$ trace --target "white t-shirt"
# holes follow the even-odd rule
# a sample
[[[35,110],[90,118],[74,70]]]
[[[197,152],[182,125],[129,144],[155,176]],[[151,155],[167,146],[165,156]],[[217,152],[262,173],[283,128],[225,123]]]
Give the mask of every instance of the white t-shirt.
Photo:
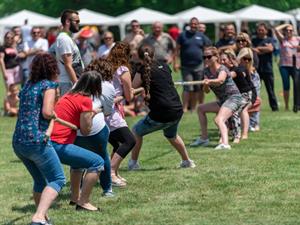
[[[93,98],[93,109],[98,108],[102,108],[103,111],[95,115],[93,119],[92,127],[91,131],[88,136],[91,136],[96,134],[100,132],[104,127],[106,125],[104,117],[104,114],[107,115],[111,114],[113,111],[114,98],[116,94],[113,86],[110,82],[104,81],[102,83],[102,95],[98,98]],[[83,136],[80,132],[79,130],[77,133],[78,136]]]
[[[48,50],[49,45],[48,44],[48,40],[47,40],[43,38],[39,38],[39,39],[35,41],[36,40],[31,40],[27,42],[24,43],[24,51],[34,50],[39,49],[45,51],[43,52],[47,52]],[[23,68],[25,69],[29,69],[33,59],[35,56],[36,55],[31,55],[27,57],[25,63],[23,64]]]
[[[62,55],[67,54],[72,54],[72,66],[77,76],[81,76],[80,75],[84,68],[84,65],[81,58],[79,49],[73,39],[65,32],[61,32],[58,36],[55,45],[56,58],[58,62],[58,66],[60,71],[59,79],[59,83],[60,82],[66,83],[71,81],[69,75],[66,70],[64,66],[64,61],[63,63]]]
[[[109,48],[108,46],[104,44],[99,47],[98,49],[97,56],[101,58],[103,57],[107,57],[107,56],[112,48],[114,47],[115,43],[113,43]]]

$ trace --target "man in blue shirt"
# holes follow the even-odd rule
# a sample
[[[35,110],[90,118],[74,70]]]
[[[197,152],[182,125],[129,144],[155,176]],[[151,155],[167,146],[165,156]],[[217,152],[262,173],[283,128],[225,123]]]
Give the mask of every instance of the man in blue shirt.
[[[220,39],[219,40],[215,45],[218,49],[219,51],[223,51],[230,48],[235,50],[235,45],[236,41],[235,36],[236,35],[235,28],[233,24],[227,24],[225,27],[224,33],[224,37]]]
[[[278,105],[274,90],[274,78],[272,60],[272,54],[274,50],[274,39],[271,37],[267,36],[268,30],[267,25],[264,23],[259,23],[257,26],[257,35],[256,37],[252,39],[253,49],[257,54],[259,58],[259,61],[258,72],[260,76],[261,80],[263,80],[268,94],[269,104],[273,112],[274,111],[278,111]]]
[[[212,45],[208,37],[201,32],[198,31],[199,20],[194,16],[190,21],[190,30],[183,31],[178,38],[177,41],[175,57],[173,67],[176,72],[180,67],[183,81],[194,81],[203,79],[202,74],[203,64],[202,66],[203,58],[203,51],[204,47]],[[183,87],[183,109],[185,113],[188,109],[189,106],[192,111],[196,108],[197,99],[199,99],[199,102],[202,103],[204,98],[204,94],[200,85],[191,85]],[[180,55],[181,67],[176,59]]]

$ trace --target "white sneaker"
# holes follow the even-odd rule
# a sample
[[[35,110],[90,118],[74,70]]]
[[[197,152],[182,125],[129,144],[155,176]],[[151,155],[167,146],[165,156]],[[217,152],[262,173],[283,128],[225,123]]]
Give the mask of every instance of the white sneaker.
[[[195,161],[188,159],[190,160],[182,160],[179,167],[182,168],[195,168],[196,166],[194,162]]]
[[[135,160],[129,159],[128,164],[128,170],[139,170],[140,168],[140,166],[137,160]]]
[[[216,150],[228,150],[232,148],[230,147],[232,146],[228,145],[222,143],[215,147]]]
[[[199,136],[195,141],[190,144],[190,147],[204,146],[208,146],[209,142],[209,139],[201,139]]]

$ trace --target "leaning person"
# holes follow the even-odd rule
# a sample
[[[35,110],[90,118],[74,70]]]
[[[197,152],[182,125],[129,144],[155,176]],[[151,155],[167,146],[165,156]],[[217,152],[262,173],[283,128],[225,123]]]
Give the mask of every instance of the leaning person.
[[[171,144],[178,152],[182,159],[180,166],[181,168],[195,167],[194,162],[189,157],[184,142],[178,134],[177,131],[180,120],[183,114],[183,110],[181,102],[172,80],[171,70],[166,63],[153,60],[154,54],[154,47],[145,44],[138,48],[138,55],[143,65],[140,72],[136,74],[133,83],[133,87],[136,88],[143,86],[145,90],[146,98],[150,110],[149,114],[135,124],[133,130],[136,140],[136,144],[132,151],[131,159],[128,164],[129,170],[139,169],[138,159],[139,153],[141,149],[144,136],[158,130],[163,130],[164,135]]]
[[[198,105],[198,114],[201,130],[201,136],[196,139],[192,144],[191,142],[191,147],[201,146],[207,146],[209,142],[207,128],[207,118],[206,114],[209,112],[217,113],[217,116],[215,118],[215,122],[218,127],[221,134],[221,140],[219,145],[214,149],[231,149],[228,140],[228,130],[226,125],[226,121],[236,112],[239,111],[242,105],[242,96],[239,90],[233,80],[228,69],[223,65],[219,64],[219,55],[218,50],[214,47],[209,47],[205,49],[203,58],[206,66],[207,66],[204,72],[204,82],[203,89],[207,94],[211,89],[215,94],[218,100],[208,103]]]
[[[99,177],[99,173],[104,169],[104,160],[97,154],[73,144],[76,138],[77,131],[56,122],[55,121],[51,137],[52,144],[59,157],[60,161],[64,164],[71,166],[71,184],[77,179],[81,181],[83,169],[87,171],[83,179],[81,190],[72,189],[71,201],[76,204],[76,210],[97,211],[100,210],[91,204],[89,198],[93,187],[96,183]],[[94,71],[83,73],[77,83],[70,91],[60,98],[55,107],[55,112],[58,118],[62,119],[77,126],[83,135],[87,135],[90,133],[92,126],[92,120],[96,113],[97,109],[93,110],[91,96],[99,97],[101,94],[101,75]]]
[[[20,107],[19,114],[13,138],[13,148],[16,154],[24,164],[34,180],[33,191],[33,198],[37,208],[32,218],[31,225],[37,225],[48,224],[48,218],[47,213],[49,208],[58,195],[65,183],[65,179],[62,166],[55,150],[49,140],[49,136],[51,132],[53,125],[49,126],[49,122],[52,118],[58,85],[56,82],[59,71],[55,58],[48,54],[39,54],[33,59],[30,77],[20,93]]]

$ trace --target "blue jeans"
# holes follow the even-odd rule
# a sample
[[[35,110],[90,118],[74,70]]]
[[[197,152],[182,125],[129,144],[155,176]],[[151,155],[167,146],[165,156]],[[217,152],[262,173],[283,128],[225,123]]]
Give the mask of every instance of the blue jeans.
[[[64,164],[71,166],[72,169],[78,170],[85,169],[89,172],[99,172],[103,170],[104,161],[103,160],[100,156],[90,151],[80,147],[73,144],[60,144],[52,141],[52,144],[61,162]]]
[[[111,189],[111,171],[110,158],[107,150],[107,146],[109,135],[109,130],[108,126],[104,125],[106,126],[98,133],[94,135],[90,136],[77,136],[77,137],[74,144],[89,150],[95,153],[96,153],[102,157],[104,161],[104,170],[100,175],[100,184],[104,192],[110,191]]]
[[[147,115],[136,123],[133,127],[132,130],[133,128],[134,133],[141,137],[150,133],[154,132],[158,130],[163,130],[164,136],[167,138],[172,139],[170,138],[175,138],[177,134],[178,124],[179,126],[180,119],[173,121],[164,123],[152,120],[148,115]]]
[[[65,184],[65,178],[62,166],[58,157],[50,141],[46,144],[38,145],[26,145],[17,143],[13,143],[13,148],[16,154],[24,164],[34,180],[34,184],[33,188],[34,192],[41,193],[46,186],[52,187],[55,191],[59,192]]]

